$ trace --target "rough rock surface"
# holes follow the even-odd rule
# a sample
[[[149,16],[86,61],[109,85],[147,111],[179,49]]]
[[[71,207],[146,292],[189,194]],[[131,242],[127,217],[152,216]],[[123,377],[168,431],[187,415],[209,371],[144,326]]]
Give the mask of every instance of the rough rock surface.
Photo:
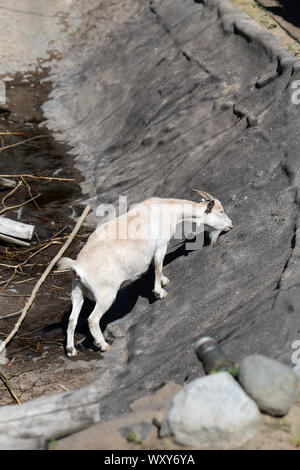
[[[299,107],[292,102],[292,81],[300,77],[299,67],[293,55],[280,49],[271,33],[261,31],[244,14],[231,10],[225,1],[164,0],[135,5],[127,18],[104,29],[90,18],[90,28],[82,31],[80,40],[54,71],[55,88],[45,110],[49,127],[58,131],[74,146],[78,166],[87,178],[83,189],[95,210],[99,202],[118,204],[118,195],[127,195],[130,205],[151,196],[194,198],[191,188],[203,188],[219,198],[235,224],[234,230],[223,237],[220,246],[189,252],[173,243],[165,260],[165,273],[171,280],[165,301],[153,301],[152,292],[153,275],[151,271],[138,282],[121,292],[115,304],[103,319],[102,327],[116,319],[127,333],[128,362],[115,380],[112,391],[102,398],[105,419],[127,408],[130,400],[156,388],[170,379],[179,383],[196,378],[201,370],[193,351],[193,345],[200,335],[214,336],[220,341],[227,355],[237,362],[243,357],[254,352],[278,358],[289,365],[292,350],[291,345],[300,333],[299,300],[299,197],[298,150],[300,146],[299,123]]]
[[[175,395],[161,425],[160,436],[172,436],[175,442],[183,445],[196,447],[200,449],[221,449],[238,448],[254,437],[259,430],[260,424],[260,413],[254,401],[250,399],[231,375],[225,372],[221,372],[194,380],[182,390]]]
[[[285,365],[268,357],[256,354],[247,357],[242,360],[240,364],[238,379],[243,388],[252,398],[257,404],[261,411],[268,413],[275,416],[283,416],[287,414],[293,403],[298,390],[298,379],[293,370]]]

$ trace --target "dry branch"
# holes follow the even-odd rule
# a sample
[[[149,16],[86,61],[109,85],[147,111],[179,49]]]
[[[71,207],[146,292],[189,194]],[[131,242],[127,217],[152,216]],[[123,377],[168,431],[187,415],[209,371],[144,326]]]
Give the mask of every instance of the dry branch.
[[[63,392],[50,397],[43,397],[24,403],[20,406],[15,405],[2,407],[0,410],[0,447],[1,445],[1,436],[6,436],[8,441],[5,445],[10,446],[19,439],[24,437],[26,430],[26,435],[29,439],[42,438],[44,442],[48,439],[55,439],[78,431],[100,421],[100,415],[99,392],[93,383],[78,390],[67,392]]]
[[[21,403],[17,396],[12,388],[8,378],[0,371],[0,377],[6,387],[11,395],[14,399],[17,402],[15,403],[21,404]]]
[[[31,187],[25,179],[26,178],[22,176],[21,179],[22,181],[25,185],[27,189],[29,195],[33,201],[38,210],[40,210],[40,208],[35,200],[34,196],[33,196]]]
[[[0,178],[12,178],[25,177],[35,179],[42,179],[50,181],[64,181],[73,182],[77,180],[70,178],[50,177],[40,176],[29,174],[2,174],[4,175],[0,175]]]
[[[18,208],[23,206],[30,202],[35,200],[36,199],[42,195],[40,194],[39,194],[34,197],[30,198],[30,199],[23,202],[19,204],[13,206],[2,208],[4,209],[0,210],[0,214],[2,214],[8,210],[10,210]]]
[[[17,135],[28,136],[32,136],[32,134],[17,132],[0,132],[0,136],[6,136]]]
[[[18,146],[26,143],[33,140],[39,139],[45,137],[49,137],[49,135],[42,135],[38,136],[35,136],[30,138],[23,141],[12,144],[2,147],[0,147],[0,153],[4,150]]]
[[[21,240],[17,239],[13,237],[8,236],[0,233],[0,240],[1,240],[7,243],[12,243],[16,245],[27,247],[31,245],[30,244]]]
[[[33,235],[34,229],[35,228],[33,225],[27,224],[9,219],[10,218],[2,217],[0,215],[0,234],[2,234],[6,235],[10,237],[19,238],[27,240],[31,240]]]
[[[16,192],[23,183],[21,182],[23,181],[19,181],[17,185],[3,197],[1,202],[3,207],[5,208],[6,207],[5,202],[5,200]]]
[[[0,316],[0,320],[1,320],[11,317],[20,315],[22,312],[22,310],[19,310],[19,311],[8,314],[4,316]]]

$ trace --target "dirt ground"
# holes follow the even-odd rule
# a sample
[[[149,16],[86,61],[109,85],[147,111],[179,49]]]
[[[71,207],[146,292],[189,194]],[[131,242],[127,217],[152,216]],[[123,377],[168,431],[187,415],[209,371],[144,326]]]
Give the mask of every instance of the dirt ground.
[[[228,2],[231,6],[244,12],[257,22],[262,28],[273,33],[276,37],[280,45],[286,49],[292,52],[298,57],[300,53],[300,44],[298,39],[300,38],[300,28],[283,19],[282,14],[274,14],[273,12],[275,7],[277,7],[279,13],[282,9],[283,14],[285,11],[281,4],[276,0],[263,0],[261,3],[254,0],[228,0]],[[269,6],[265,9],[262,5]]]
[[[62,439],[49,443],[49,448],[59,450],[127,450],[183,450],[187,448],[176,444],[169,438],[159,438],[159,425],[162,420],[172,398],[183,386],[173,383],[169,383],[151,395],[139,399],[131,404],[131,413],[125,415],[110,421],[97,424],[87,429]],[[261,415],[261,427],[257,435],[243,446],[240,450],[300,450],[300,404],[296,403],[285,417],[281,418],[272,417],[264,414]]]

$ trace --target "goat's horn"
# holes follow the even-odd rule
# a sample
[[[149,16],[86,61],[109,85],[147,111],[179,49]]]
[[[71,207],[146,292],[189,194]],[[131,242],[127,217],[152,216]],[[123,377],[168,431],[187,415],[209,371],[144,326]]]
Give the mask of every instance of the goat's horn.
[[[213,196],[206,192],[197,190],[195,189],[192,190],[197,193],[202,197],[207,200],[215,200],[215,198]]]

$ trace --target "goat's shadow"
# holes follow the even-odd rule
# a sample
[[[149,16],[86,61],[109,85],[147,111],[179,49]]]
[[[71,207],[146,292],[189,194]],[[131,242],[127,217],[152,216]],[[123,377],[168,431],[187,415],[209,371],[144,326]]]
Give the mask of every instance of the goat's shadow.
[[[138,279],[125,287],[120,289],[114,302],[101,319],[100,324],[101,331],[104,332],[109,324],[122,318],[132,311],[140,296],[147,299],[150,305],[157,300],[153,294],[154,280],[154,269],[151,263],[149,269]],[[78,321],[76,328],[76,332],[83,334],[85,338],[80,344],[86,348],[91,348],[98,352],[100,350],[93,344],[93,339],[90,333],[87,320],[95,305],[93,301],[85,299]],[[166,254],[164,261],[164,267],[171,263],[176,259],[182,256],[188,256],[191,250],[186,249],[185,239],[177,244],[174,250]],[[60,328],[64,335],[64,347],[66,344],[66,332],[70,315],[72,309],[70,304],[69,310],[62,317],[60,322],[49,325],[45,328],[45,332]],[[207,235],[205,232],[203,247],[209,244]],[[194,240],[188,240],[191,244]]]

